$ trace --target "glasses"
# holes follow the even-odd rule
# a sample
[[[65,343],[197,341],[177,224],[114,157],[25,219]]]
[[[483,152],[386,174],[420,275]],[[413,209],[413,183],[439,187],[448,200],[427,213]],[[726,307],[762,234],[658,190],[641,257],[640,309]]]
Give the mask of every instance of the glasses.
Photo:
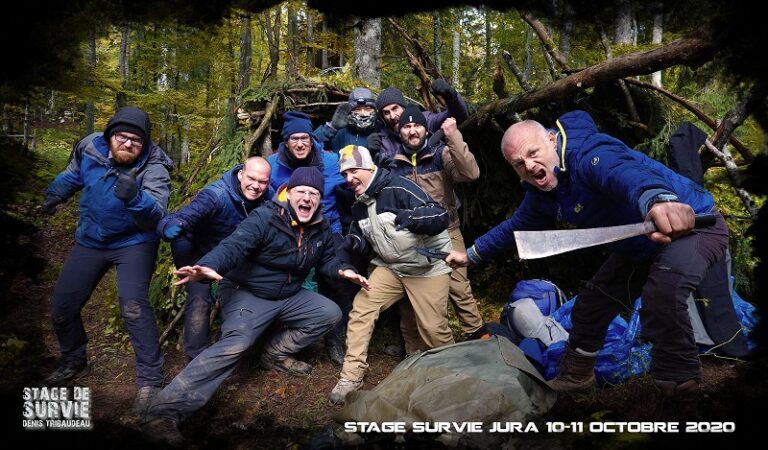
[[[301,142],[307,144],[305,143],[310,143],[312,137],[308,136],[300,136],[298,137],[294,136],[290,136],[288,140],[292,143],[297,143]]]
[[[292,191],[301,198],[305,198],[303,197],[308,196],[312,199],[317,199],[320,197],[320,193],[318,191],[300,190],[298,190]]]
[[[130,137],[120,134],[115,134],[114,136],[117,141],[121,144],[125,144],[129,141],[131,141],[133,145],[135,145],[139,147],[143,146],[144,142],[145,141],[141,138],[135,137],[137,138]]]

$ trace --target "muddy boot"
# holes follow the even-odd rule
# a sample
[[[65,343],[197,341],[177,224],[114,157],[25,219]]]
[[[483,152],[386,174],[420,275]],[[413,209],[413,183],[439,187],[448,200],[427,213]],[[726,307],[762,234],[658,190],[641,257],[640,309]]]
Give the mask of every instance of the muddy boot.
[[[700,416],[699,411],[700,392],[698,380],[693,379],[683,382],[678,382],[653,379],[654,383],[660,392],[660,396],[654,418],[655,421],[676,422],[696,421]]]
[[[159,417],[144,423],[140,427],[142,435],[150,442],[161,446],[173,448],[182,448],[188,446],[189,443],[180,432],[178,428],[178,422],[172,418],[164,417]]]
[[[595,384],[595,380],[594,369],[596,361],[596,354],[591,356],[584,355],[575,350],[568,344],[566,347],[566,353],[561,363],[560,371],[557,377],[549,383],[552,388],[559,392],[573,392],[590,390],[594,388]]]

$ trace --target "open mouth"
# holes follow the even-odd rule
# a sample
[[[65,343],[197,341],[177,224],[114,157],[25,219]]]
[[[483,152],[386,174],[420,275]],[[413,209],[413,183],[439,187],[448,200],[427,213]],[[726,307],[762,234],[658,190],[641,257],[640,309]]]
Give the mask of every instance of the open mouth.
[[[299,213],[304,216],[308,216],[309,215],[311,211],[311,207],[308,205],[299,205],[298,208],[298,213]]]
[[[538,182],[540,182],[546,178],[546,171],[543,169],[542,169],[533,175],[534,179]]]

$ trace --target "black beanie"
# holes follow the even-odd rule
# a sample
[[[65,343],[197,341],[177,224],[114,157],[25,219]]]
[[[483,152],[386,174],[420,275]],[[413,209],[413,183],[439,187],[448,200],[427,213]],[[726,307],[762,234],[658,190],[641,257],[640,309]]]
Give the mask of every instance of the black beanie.
[[[427,122],[425,117],[417,105],[409,105],[401,114],[398,124],[400,128],[409,123],[414,123],[422,125],[426,130],[428,127]]]
[[[150,141],[151,137],[151,124],[147,113],[138,108],[132,107],[124,107],[117,111],[115,115],[108,121],[104,134],[108,139],[114,134],[121,131],[128,132],[140,136],[146,142]]]
[[[308,186],[314,188],[319,191],[321,196],[323,195],[324,185],[324,179],[322,174],[315,166],[311,166],[307,167],[300,167],[294,170],[287,184],[287,190],[297,186]]]
[[[376,109],[381,112],[384,107],[393,104],[397,104],[404,108],[406,105],[406,101],[401,91],[394,87],[388,87],[381,92],[378,96],[376,102]]]

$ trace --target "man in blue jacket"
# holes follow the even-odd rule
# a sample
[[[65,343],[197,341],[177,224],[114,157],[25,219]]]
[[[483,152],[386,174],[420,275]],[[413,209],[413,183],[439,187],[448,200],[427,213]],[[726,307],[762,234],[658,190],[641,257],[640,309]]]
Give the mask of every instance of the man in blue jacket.
[[[284,326],[268,338],[262,353],[262,363],[280,371],[308,375],[313,367],[291,356],[308,346],[334,326],[341,316],[339,308],[326,297],[302,288],[302,282],[313,267],[327,277],[354,282],[368,288],[368,281],[336,257],[329,224],[323,217],[320,205],[324,183],[321,173],[315,167],[301,167],[294,171],[287,184],[287,200],[267,203],[253,211],[234,232],[193,266],[182,267],[176,273],[184,278],[177,283],[197,282],[203,279],[223,280],[220,284],[223,323],[221,339],[206,349],[186,366],[156,398],[143,421],[142,431],[148,439],[176,446],[184,445],[185,440],[178,430],[178,422],[188,417],[207,402],[225,379],[230,375],[245,352],[249,349],[272,322],[279,319]]]
[[[256,156],[247,159],[244,164],[238,165],[225,173],[221,178],[202,189],[189,204],[175,213],[167,215],[158,223],[157,232],[164,239],[170,241],[173,259],[177,268],[193,265],[233,231],[248,215],[254,209],[271,197],[269,184],[271,169],[266,159]],[[187,292],[187,300],[184,313],[184,337],[185,351],[189,360],[193,359],[207,347],[209,338],[209,318],[211,310],[210,284],[191,282],[186,284]]]
[[[476,240],[466,253],[454,252],[446,259],[454,267],[499,257],[515,248],[514,231],[549,229],[558,221],[568,222],[580,228],[620,225],[650,220],[656,224],[657,232],[612,244],[612,253],[591,280],[579,293],[572,315],[573,324],[560,374],[551,384],[558,391],[573,391],[591,388],[595,384],[594,367],[597,353],[601,349],[608,325],[626,304],[642,293],[641,321],[644,335],[652,342],[652,376],[661,393],[657,420],[684,420],[695,415],[702,372],[685,302],[710,267],[724,257],[728,241],[728,230],[722,215],[716,211],[713,198],[706,190],[654,160],[629,148],[617,139],[599,132],[591,117],[583,111],[573,111],[562,116],[556,123],[557,130],[547,130],[534,120],[512,124],[502,139],[502,153],[524,183],[527,195],[513,216]],[[694,230],[694,214],[713,212],[717,219],[715,225]]]
[[[134,407],[136,413],[142,414],[163,382],[162,362],[155,316],[149,304],[148,287],[154,269],[159,239],[154,230],[166,209],[170,188],[169,170],[173,169],[173,163],[159,146],[151,141],[149,116],[139,108],[127,107],[121,109],[110,119],[104,132],[91,134],[76,144],[68,167],[58,175],[49,187],[43,207],[45,213],[53,214],[57,205],[81,190],[79,221],[75,237],[75,246],[67,257],[53,292],[52,305],[52,318],[61,353],[60,366],[42,382],[48,385],[57,385],[82,376],[88,372],[86,352],[87,338],[81,318],[81,309],[107,270],[114,265],[117,269],[118,301],[136,358],[138,393]]]
[[[366,272],[367,260],[362,262],[360,257],[346,255],[343,246],[342,228],[351,221],[351,205],[354,201],[354,195],[348,190],[344,181],[339,172],[338,154],[332,152],[324,151],[322,143],[313,134],[310,118],[302,112],[289,111],[284,114],[284,123],[282,131],[283,142],[279,145],[277,152],[268,158],[272,170],[271,185],[276,192],[288,180],[297,168],[309,166],[316,167],[324,177],[322,204],[323,214],[330,224],[335,248],[341,258],[352,263],[358,272]],[[326,335],[325,342],[329,358],[337,365],[342,365],[344,356],[344,338],[349,312],[352,308],[352,302],[359,288],[356,284],[335,280],[330,280],[318,277],[318,291],[335,302],[342,311],[342,317],[334,329]],[[342,212],[346,212],[346,218],[340,216]]]

